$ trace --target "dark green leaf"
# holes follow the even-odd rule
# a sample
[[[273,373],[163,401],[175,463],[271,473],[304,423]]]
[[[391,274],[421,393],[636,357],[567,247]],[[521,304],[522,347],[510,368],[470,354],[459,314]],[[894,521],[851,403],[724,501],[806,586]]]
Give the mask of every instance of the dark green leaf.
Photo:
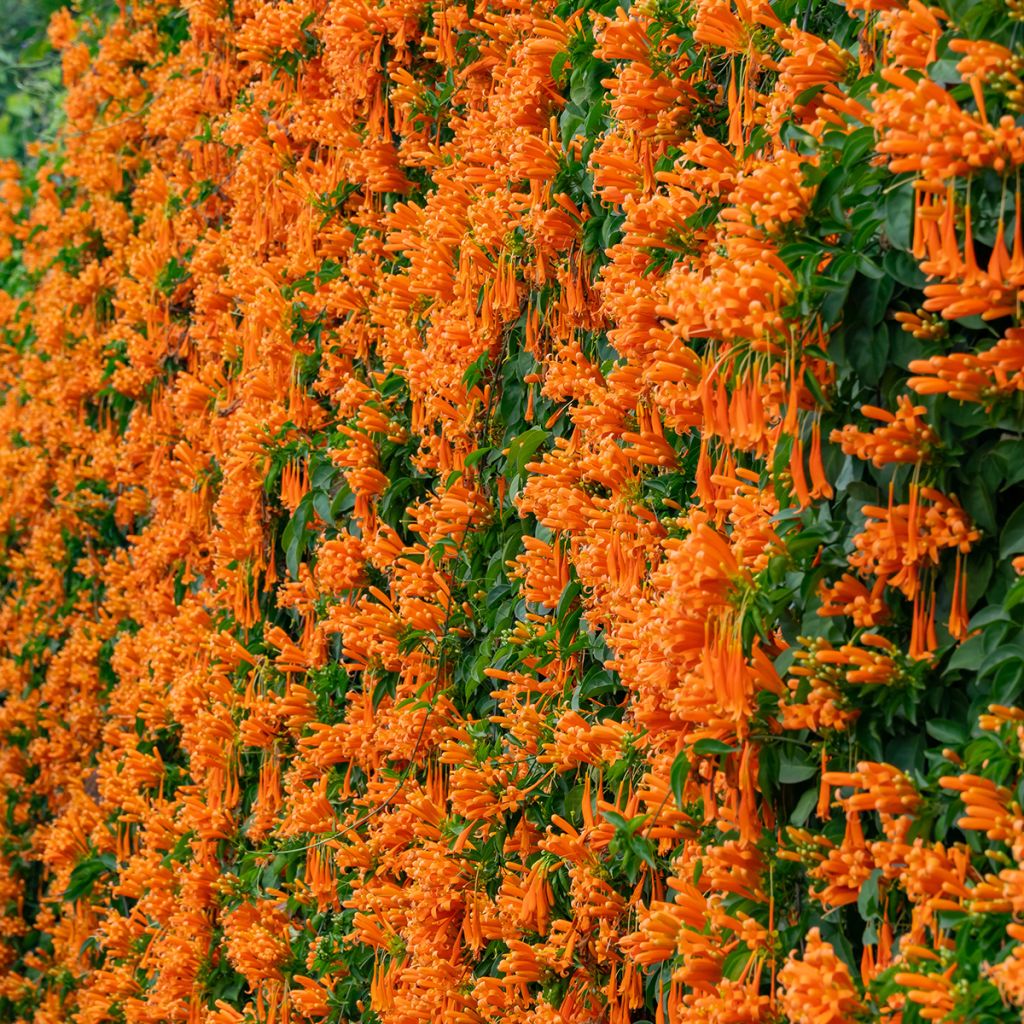
[[[728,744],[721,741],[709,738],[702,738],[694,743],[692,748],[694,753],[701,755],[727,754],[736,752],[736,749]]]
[[[690,763],[685,753],[681,751],[674,759],[670,770],[670,785],[677,807],[681,810],[683,806],[683,792],[690,768]]]

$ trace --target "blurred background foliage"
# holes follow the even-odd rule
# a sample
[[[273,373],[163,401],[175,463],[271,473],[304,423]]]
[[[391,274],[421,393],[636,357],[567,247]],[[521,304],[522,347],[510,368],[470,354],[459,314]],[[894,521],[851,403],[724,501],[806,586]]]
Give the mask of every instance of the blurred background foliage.
[[[24,159],[27,144],[38,139],[52,139],[63,115],[60,100],[62,94],[60,56],[49,44],[46,31],[51,15],[62,7],[69,7],[76,13],[104,19],[117,7],[113,0],[9,0],[0,4],[0,158]]]

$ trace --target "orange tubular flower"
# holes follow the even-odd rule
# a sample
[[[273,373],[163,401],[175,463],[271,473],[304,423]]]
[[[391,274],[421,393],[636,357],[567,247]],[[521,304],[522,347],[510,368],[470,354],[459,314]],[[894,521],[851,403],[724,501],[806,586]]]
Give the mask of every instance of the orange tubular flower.
[[[938,437],[934,430],[920,419],[926,411],[924,406],[913,406],[905,394],[898,399],[898,408],[895,414],[870,406],[862,406],[861,413],[868,418],[880,421],[885,425],[867,434],[848,424],[840,430],[833,431],[830,440],[841,445],[844,452],[873,462],[878,468],[891,463],[919,464],[927,460],[938,443]]]
[[[1016,833],[1015,823],[1021,819],[1021,808],[1007,788],[998,786],[989,779],[970,773],[955,776],[945,776],[939,781],[943,788],[960,792],[967,814],[957,822],[960,828],[984,832],[989,839],[995,841],[1010,841]]]
[[[908,381],[909,386],[921,394],[944,393],[959,401],[976,403],[990,408],[999,400],[1010,397],[1024,389],[1024,329],[1012,328],[995,346],[979,354],[961,353],[945,356],[934,356],[926,360],[915,360],[910,365],[911,371],[918,375]]]
[[[903,971],[897,972],[894,977],[895,982],[907,990],[907,999],[922,1008],[918,1011],[922,1019],[938,1021],[945,1019],[955,1005],[952,989],[951,976],[955,968],[955,964],[940,973]]]
[[[822,940],[818,928],[813,928],[807,934],[805,951],[800,959],[792,953],[779,974],[782,1010],[793,1024],[854,1024],[864,1008],[847,966],[838,958],[831,944]]]
[[[952,549],[956,554],[955,584],[949,619],[949,631],[959,639],[966,635],[966,574],[961,560],[981,537],[959,504],[932,488],[921,488],[911,484],[911,503],[888,507],[864,506],[863,511],[869,517],[865,530],[853,539],[858,552],[849,559],[851,566],[874,575],[887,586],[896,588],[914,603],[910,654],[916,658],[927,657],[937,644],[934,632],[935,598],[922,576],[923,570],[938,564],[941,550]]]
[[[864,791],[845,798],[844,803],[850,811],[874,810],[883,813],[896,815],[913,813],[920,804],[920,795],[904,773],[890,765],[867,762],[859,762],[856,772],[828,772],[823,775],[824,782],[834,787],[850,787]]]
[[[314,979],[296,974],[292,980],[299,985],[300,989],[293,989],[290,995],[290,1002],[293,1009],[308,1019],[315,1020],[328,1016],[332,1010],[328,1001],[331,994],[325,987]]]

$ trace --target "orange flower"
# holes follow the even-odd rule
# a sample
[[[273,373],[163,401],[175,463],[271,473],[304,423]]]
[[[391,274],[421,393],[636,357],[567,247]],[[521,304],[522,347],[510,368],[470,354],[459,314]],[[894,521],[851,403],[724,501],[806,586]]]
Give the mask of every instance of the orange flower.
[[[881,421],[884,425],[867,434],[848,424],[841,429],[833,431],[830,440],[841,445],[844,452],[872,462],[878,467],[893,463],[919,464],[928,459],[939,442],[935,431],[920,419],[926,411],[924,406],[913,406],[906,395],[898,397],[896,414],[870,406],[862,406],[861,413],[868,418]]]
[[[781,1005],[789,1020],[796,1024],[854,1024],[863,1010],[863,1004],[854,985],[848,968],[836,954],[832,945],[822,940],[818,928],[813,928],[807,934],[805,950],[801,959],[792,953],[779,974],[779,981],[782,988]]]

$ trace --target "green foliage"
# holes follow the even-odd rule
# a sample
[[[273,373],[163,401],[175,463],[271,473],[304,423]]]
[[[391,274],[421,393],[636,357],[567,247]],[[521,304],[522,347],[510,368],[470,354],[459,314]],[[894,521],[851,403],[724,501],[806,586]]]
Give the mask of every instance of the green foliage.
[[[50,45],[46,32],[49,20],[56,11],[73,5],[67,0],[16,0],[5,6],[0,21],[0,158],[24,158],[28,144],[41,140],[52,140],[63,117],[61,106],[62,95],[60,55]],[[78,0],[73,6],[83,23],[104,24],[116,10],[114,0]]]

